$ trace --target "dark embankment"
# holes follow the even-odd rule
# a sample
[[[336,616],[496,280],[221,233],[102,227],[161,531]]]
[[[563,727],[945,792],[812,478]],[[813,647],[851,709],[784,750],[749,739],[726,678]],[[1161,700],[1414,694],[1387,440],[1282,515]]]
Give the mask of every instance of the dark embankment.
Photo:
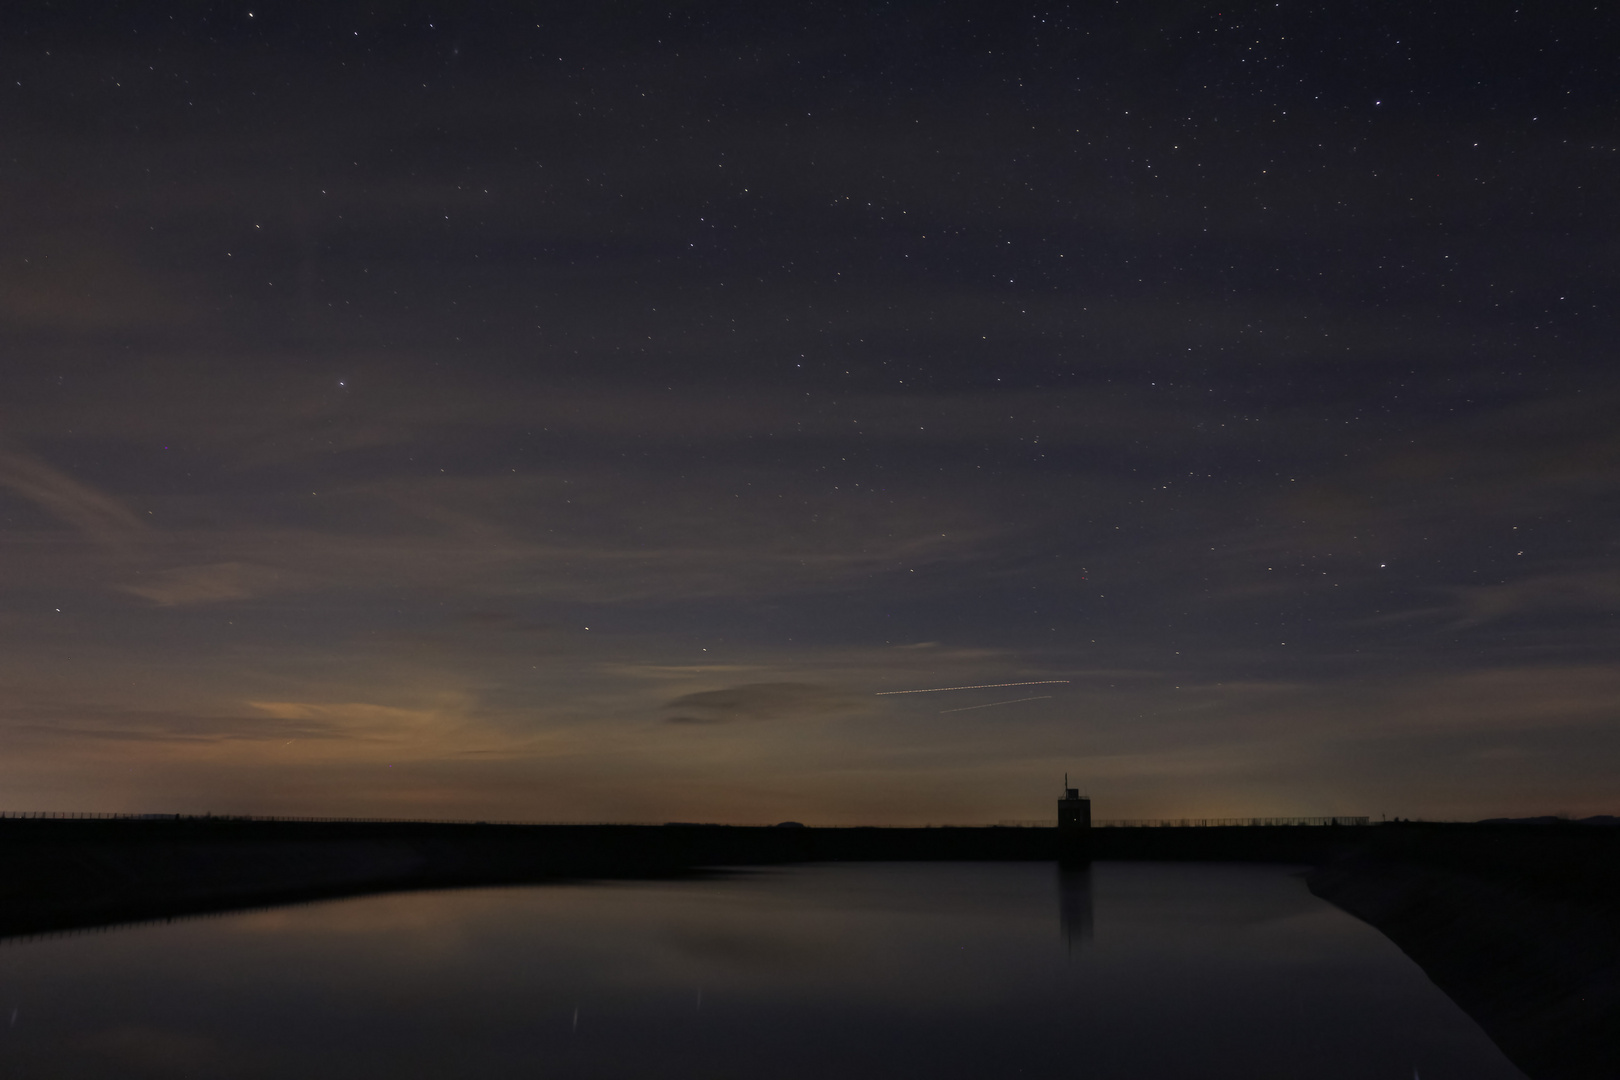
[[[1315,868],[1307,879],[1312,891],[1380,930],[1420,965],[1431,979],[1487,1031],[1500,1048],[1533,1080],[1613,1080],[1620,1075],[1620,829],[1574,825],[1412,825],[1369,829],[1368,844]]]
[[[36,933],[390,890],[526,883],[566,879],[666,876],[706,867],[836,859],[853,860],[1052,859],[1056,853],[1052,829],[805,829],[710,826],[552,826],[365,822],[287,822],[200,818],[150,820],[0,819],[0,936]]]
[[[286,822],[209,818],[174,819],[0,819],[0,937],[394,889],[506,884],[575,878],[669,875],[704,867],[833,860],[1052,860],[1062,854],[1057,830],[1020,828],[797,828],[694,825],[650,826],[548,826],[365,822]],[[1360,830],[1348,828],[1276,827],[1189,829],[1101,829],[1093,831],[1092,858],[1256,860],[1314,862],[1343,849]]]
[[[522,883],[572,878],[661,876],[708,865],[770,861],[781,842],[760,844],[757,830],[670,830],[631,826],[545,826],[364,822],[291,822],[187,818],[170,820],[0,819],[0,937],[392,890]]]

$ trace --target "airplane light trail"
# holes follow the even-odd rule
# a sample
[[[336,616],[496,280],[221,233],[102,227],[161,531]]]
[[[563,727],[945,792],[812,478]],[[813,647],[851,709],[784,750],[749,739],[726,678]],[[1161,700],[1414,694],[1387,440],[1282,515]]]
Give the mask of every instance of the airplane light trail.
[[[968,711],[1001,705],[1039,700],[1049,700],[1053,695],[1042,695],[1038,696],[983,704],[979,705],[942,710],[939,715],[964,711]]]
[[[888,696],[906,694],[989,688],[996,688],[1018,686],[1060,684],[1067,684],[1071,680],[1039,680],[1024,682],[1014,682],[998,684],[982,684],[974,685],[883,692],[879,692],[873,696]]]

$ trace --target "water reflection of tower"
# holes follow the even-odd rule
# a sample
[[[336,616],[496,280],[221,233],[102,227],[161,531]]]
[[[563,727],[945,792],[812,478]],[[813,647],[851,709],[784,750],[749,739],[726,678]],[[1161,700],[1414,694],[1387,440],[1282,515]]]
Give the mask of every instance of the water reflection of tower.
[[[1059,865],[1058,874],[1061,931],[1071,951],[1078,944],[1091,940],[1094,935],[1094,920],[1090,863],[1076,865]]]

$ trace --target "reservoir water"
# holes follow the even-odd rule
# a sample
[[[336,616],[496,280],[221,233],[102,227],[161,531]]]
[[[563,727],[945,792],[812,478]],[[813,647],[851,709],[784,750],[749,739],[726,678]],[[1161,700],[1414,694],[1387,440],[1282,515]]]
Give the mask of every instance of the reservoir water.
[[[1311,895],[1294,869],[1260,865],[1101,863],[1077,873],[1037,863],[878,863],[756,869],[691,880],[576,884],[395,894],[0,944],[0,1078],[29,1078],[654,1078],[1079,1077],[1107,1080],[1311,1078],[1315,1080],[1492,1080],[1522,1077],[1481,1030],[1381,934]]]

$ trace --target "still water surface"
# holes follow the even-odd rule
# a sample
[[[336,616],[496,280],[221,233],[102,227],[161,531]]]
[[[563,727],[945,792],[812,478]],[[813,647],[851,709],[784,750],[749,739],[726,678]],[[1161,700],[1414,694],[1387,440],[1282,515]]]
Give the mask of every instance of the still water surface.
[[[1098,863],[1087,873],[1061,873],[1049,864],[885,864],[773,868],[696,881],[580,884],[387,895],[0,946],[0,1077],[11,1078],[270,1077],[284,1078],[541,1077],[839,1078],[1072,1076],[1109,1080],[1256,1078],[1479,1080],[1523,1078],[1479,1029],[1382,935],[1310,895],[1295,872],[1272,866]]]

